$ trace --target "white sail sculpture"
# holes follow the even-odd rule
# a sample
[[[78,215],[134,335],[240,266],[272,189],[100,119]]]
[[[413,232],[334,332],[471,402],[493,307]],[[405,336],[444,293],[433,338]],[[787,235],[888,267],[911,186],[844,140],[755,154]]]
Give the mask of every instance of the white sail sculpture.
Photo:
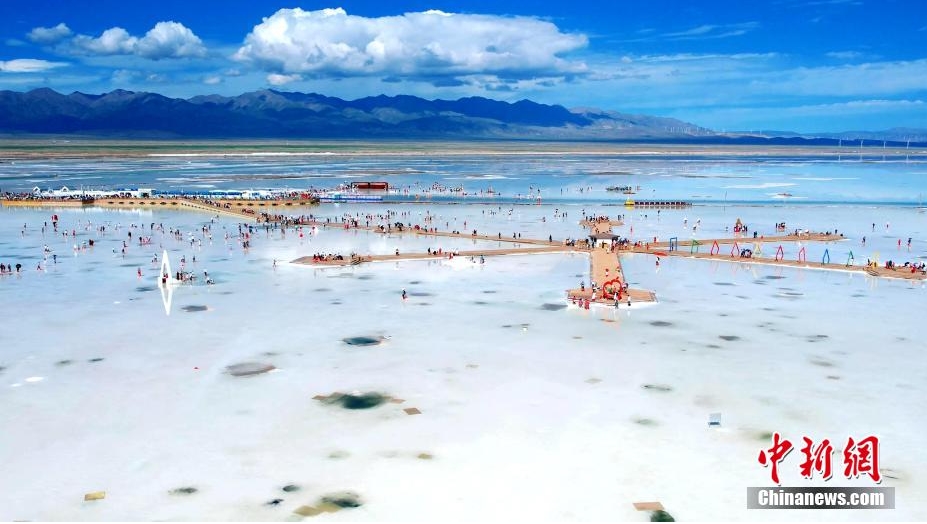
[[[161,291],[162,299],[165,309],[166,314],[170,315],[174,290],[175,286],[182,282],[175,278],[171,268],[167,251],[163,250],[160,272],[157,276],[157,282]]]

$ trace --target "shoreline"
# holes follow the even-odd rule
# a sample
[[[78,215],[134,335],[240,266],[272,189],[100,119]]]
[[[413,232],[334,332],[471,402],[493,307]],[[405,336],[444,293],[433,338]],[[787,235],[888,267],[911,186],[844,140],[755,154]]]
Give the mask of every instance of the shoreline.
[[[128,158],[157,160],[163,158],[213,158],[217,157],[254,158],[382,156],[396,157],[447,156],[521,156],[528,155],[551,156],[565,154],[589,156],[649,157],[666,156],[677,158],[708,155],[721,157],[752,158],[760,156],[789,157],[800,156],[838,159],[842,156],[856,155],[907,160],[913,155],[916,163],[927,162],[927,148],[919,147],[912,150],[901,147],[840,147],[829,145],[778,145],[686,144],[659,142],[504,140],[432,140],[410,139],[360,140],[352,139],[287,140],[263,139],[142,139],[136,140],[57,136],[53,137],[5,137],[0,149],[0,161],[55,159]]]

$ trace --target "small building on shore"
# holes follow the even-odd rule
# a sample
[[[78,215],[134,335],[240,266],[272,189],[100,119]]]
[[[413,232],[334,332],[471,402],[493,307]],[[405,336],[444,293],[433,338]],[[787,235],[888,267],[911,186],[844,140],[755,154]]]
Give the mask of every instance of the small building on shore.
[[[592,245],[597,246],[601,246],[611,248],[617,243],[622,240],[622,236],[606,232],[600,232],[589,235],[589,240]]]

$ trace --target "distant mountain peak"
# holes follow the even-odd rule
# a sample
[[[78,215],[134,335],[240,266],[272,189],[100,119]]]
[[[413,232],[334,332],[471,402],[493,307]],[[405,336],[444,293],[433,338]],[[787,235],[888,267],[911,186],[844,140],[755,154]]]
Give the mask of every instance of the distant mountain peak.
[[[378,95],[349,100],[319,94],[262,89],[235,96],[201,95],[187,99],[171,98],[155,93],[119,89],[100,94],[72,93],[66,96],[46,87],[24,93],[8,92],[0,100],[0,132],[58,134],[78,133],[114,136],[235,137],[352,138],[543,139],[594,140],[682,138],[711,132],[695,125],[661,117],[627,115],[593,108],[573,109],[522,99],[512,103],[478,96],[461,97],[455,100],[427,99],[409,95]]]

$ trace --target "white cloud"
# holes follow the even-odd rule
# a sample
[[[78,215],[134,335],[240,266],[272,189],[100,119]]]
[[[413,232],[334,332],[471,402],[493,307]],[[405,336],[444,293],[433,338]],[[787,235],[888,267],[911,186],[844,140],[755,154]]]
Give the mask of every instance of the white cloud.
[[[663,34],[663,36],[668,37],[688,37],[705,35],[714,31],[719,26],[713,25],[701,25],[701,26],[678,32],[672,32]]]
[[[836,59],[841,60],[851,60],[860,58],[863,56],[862,53],[855,51],[835,51],[826,53],[825,56]]]
[[[0,72],[9,73],[32,73],[45,71],[51,69],[68,65],[67,63],[59,62],[54,62],[37,59],[16,59],[7,61],[0,61]]]
[[[167,22],[159,22],[138,41],[137,54],[147,58],[157,59],[164,58],[197,57],[205,56],[206,50],[201,41],[190,29],[177,22],[169,21]]]
[[[301,76],[294,74],[288,75],[273,73],[267,75],[266,79],[269,84],[276,86],[284,85],[296,81],[301,80]]]
[[[64,23],[60,23],[52,27],[37,27],[31,30],[27,35],[27,37],[30,41],[41,44],[53,44],[71,35],[72,33],[71,29]]]
[[[118,27],[114,27],[104,31],[101,36],[96,38],[85,35],[78,35],[70,42],[75,50],[89,54],[111,55],[116,54],[132,54],[138,43],[138,38],[131,36],[125,29]]]
[[[893,126],[906,127],[923,127],[919,124],[927,115],[927,104],[922,100],[859,99],[845,102],[775,106],[761,105],[746,107],[723,107],[699,108],[692,111],[685,109],[673,112],[673,116],[698,121],[708,127],[734,129],[785,129],[802,132],[843,131],[850,129],[882,129]]]
[[[872,62],[831,67],[804,67],[778,71],[772,71],[752,83],[751,88],[773,94],[782,94],[792,96],[827,96],[836,97],[881,96],[924,91],[923,78],[927,78],[927,58],[908,61],[894,61]]]
[[[125,29],[118,27],[107,29],[98,37],[77,34],[64,49],[77,54],[100,55],[134,55],[154,60],[169,58],[202,57],[206,55],[206,49],[200,39],[190,29],[179,23],[171,21],[158,23],[141,38],[130,35]]]
[[[308,11],[297,8],[279,10],[254,28],[233,58],[275,74],[310,74],[318,76],[363,76],[378,75],[410,79],[453,77],[474,74],[492,74],[504,80],[563,74],[582,74],[585,70],[584,63],[565,60],[561,55],[584,47],[588,41],[585,35],[563,33],[552,23],[534,18],[470,14],[456,14],[433,11],[375,18],[350,15],[340,8]]]
[[[211,75],[213,76],[208,76],[204,78],[203,79],[203,83],[207,85],[216,85],[222,83],[223,79],[221,76],[215,75]]]
[[[112,83],[121,85],[130,84],[138,81],[142,75],[140,72],[126,69],[118,69],[113,72],[110,79]]]
[[[692,40],[707,40],[729,38],[746,34],[760,27],[760,23],[753,21],[748,22],[727,24],[705,24],[679,31],[661,33],[657,34],[650,29],[645,33],[638,31],[637,33],[641,37],[625,40],[625,42],[683,41]]]

